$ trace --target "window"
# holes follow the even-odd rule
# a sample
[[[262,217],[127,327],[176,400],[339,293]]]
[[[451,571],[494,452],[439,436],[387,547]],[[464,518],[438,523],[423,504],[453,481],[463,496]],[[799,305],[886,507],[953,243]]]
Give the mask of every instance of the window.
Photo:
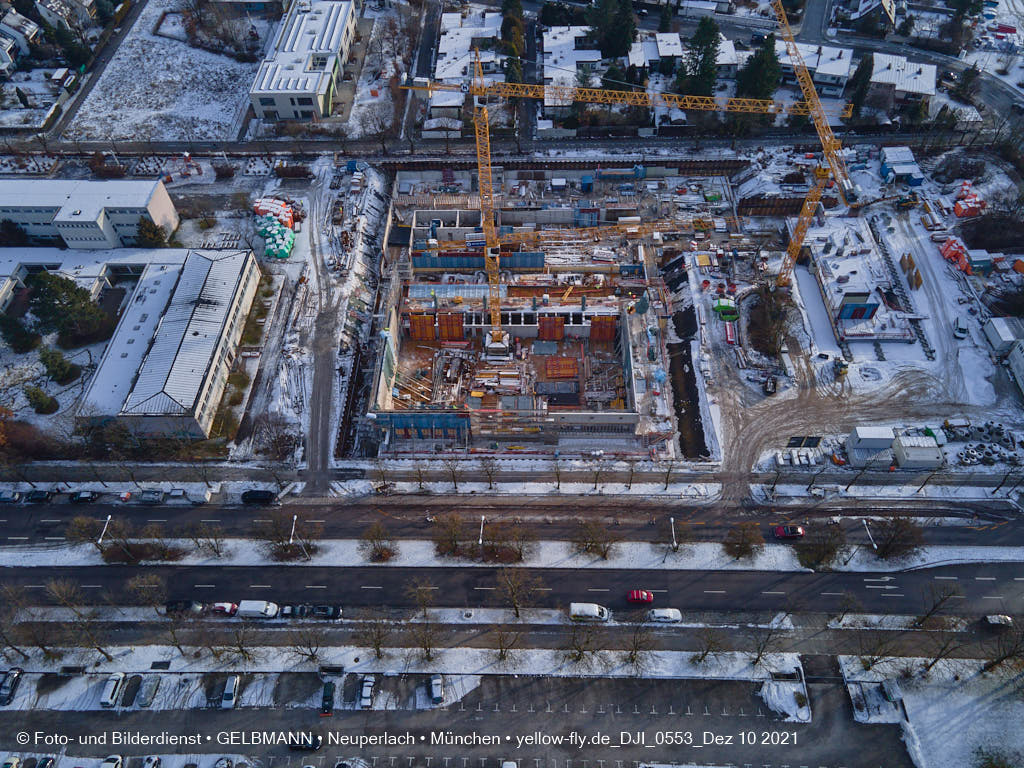
[[[275,99],[271,97],[260,97],[259,102],[261,106],[273,106],[275,103]]]
[[[301,118],[306,119],[312,119],[314,113],[310,110],[304,110],[302,111],[301,112]]]
[[[309,97],[301,97],[297,99],[300,106],[311,106],[313,103],[313,99]]]

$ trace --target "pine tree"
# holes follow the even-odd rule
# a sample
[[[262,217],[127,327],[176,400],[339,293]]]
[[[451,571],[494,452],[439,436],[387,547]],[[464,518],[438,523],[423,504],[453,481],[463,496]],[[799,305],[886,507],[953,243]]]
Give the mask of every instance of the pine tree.
[[[873,56],[869,52],[860,61],[853,75],[850,79],[847,87],[850,92],[850,100],[852,107],[852,118],[859,118],[870,85],[870,81],[873,68]]]
[[[770,34],[739,71],[737,77],[737,96],[741,97],[768,100],[772,99],[781,81],[781,66],[775,50],[775,37]]]
[[[627,55],[632,45],[636,27],[631,0],[599,0],[598,4],[589,10],[587,15],[588,21],[593,28],[597,43],[603,58],[614,58]]]
[[[709,96],[713,94],[717,76],[717,60],[720,43],[720,35],[718,25],[710,17],[702,17],[687,47],[686,55],[677,80],[677,89],[680,93],[691,95]]]
[[[619,0],[618,10],[615,17],[615,33],[612,39],[612,50],[608,55],[612,57],[627,56],[636,36],[636,19],[633,8],[632,0]]]
[[[142,216],[139,220],[137,241],[139,246],[151,248],[159,248],[166,247],[167,243],[167,235],[163,227],[157,224],[147,217]]]
[[[60,351],[49,347],[42,347],[39,354],[40,360],[46,369],[48,377],[63,386],[77,378],[81,372],[81,367],[69,362]]]
[[[671,29],[673,17],[673,9],[671,5],[662,5],[658,31],[664,33],[671,32]]]

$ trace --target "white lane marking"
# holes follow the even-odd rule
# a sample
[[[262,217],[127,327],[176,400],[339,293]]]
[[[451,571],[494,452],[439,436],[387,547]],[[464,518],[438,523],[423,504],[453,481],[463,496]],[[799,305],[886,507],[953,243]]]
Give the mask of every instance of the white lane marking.
[[[306,585],[306,587],[304,588],[311,589],[326,589],[326,585]]]
[[[27,590],[28,589],[44,589],[47,587],[44,585],[26,585]]]
[[[364,589],[383,589],[383,587],[381,586],[370,586],[364,585],[359,588]]]
[[[201,522],[208,523],[213,523],[220,522],[220,520],[218,519],[201,519]]]
[[[496,587],[475,587],[472,589],[476,590],[483,591],[492,591],[496,590]]]
[[[596,588],[590,588],[589,587],[588,592],[610,592],[610,589]]]
[[[10,536],[6,538],[8,539],[6,540],[28,540],[29,537],[25,536]]]
[[[1001,596],[983,596],[982,599],[998,600],[1002,600],[1004,598]]]
[[[149,522],[154,523],[160,523],[168,521],[165,519],[150,519],[146,521]]]
[[[882,593],[881,596],[886,597],[904,597],[904,594],[900,593],[893,593],[885,592],[887,593]]]
[[[195,584],[194,587],[197,588],[213,588],[216,586],[213,584]]]
[[[933,578],[936,580],[958,580],[958,577],[954,576],[934,576]]]
[[[880,589],[885,590],[896,589],[900,587],[893,585],[865,585],[865,588],[872,589]]]
[[[976,576],[974,580],[985,581],[995,581],[997,577],[980,577]]]
[[[44,537],[44,540],[59,541],[65,540],[66,537],[60,536],[56,536],[58,537]]]
[[[255,585],[250,585],[250,588],[271,588],[271,585],[259,584],[253,584]]]
[[[89,584],[85,585],[81,585],[81,588],[86,589],[97,589],[102,588],[102,585],[94,584]]]
[[[822,592],[821,595],[828,596],[841,596],[845,594],[846,593],[840,592]]]
[[[762,591],[761,594],[770,595],[785,595],[786,593],[782,591]]]
[[[321,524],[325,522],[325,520],[319,519],[309,519],[311,520],[307,520],[304,522],[316,524]]]
[[[48,523],[52,523],[61,522],[61,520],[59,519],[41,519],[37,522]]]
[[[705,595],[706,594],[724,594],[727,592],[724,590],[704,590]]]

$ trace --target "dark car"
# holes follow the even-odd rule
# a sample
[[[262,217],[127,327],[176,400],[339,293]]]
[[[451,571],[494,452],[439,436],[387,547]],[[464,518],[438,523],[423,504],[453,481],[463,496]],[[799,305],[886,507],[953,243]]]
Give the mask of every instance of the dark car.
[[[23,676],[23,670],[20,668],[11,668],[8,672],[0,685],[0,705],[8,705],[12,701]]]
[[[5,491],[0,493],[0,503],[19,503],[23,498],[24,494],[19,491]]]
[[[39,760],[36,764],[36,768],[55,768],[55,757],[44,757]]]
[[[41,490],[33,490],[28,493],[25,498],[28,503],[43,503],[51,501],[54,495],[55,495],[53,491]]]
[[[286,604],[281,607],[279,614],[279,618],[292,619],[299,619],[311,616],[313,612],[313,606],[309,604]]]
[[[797,539],[802,538],[805,534],[804,528],[802,526],[794,525],[780,525],[775,527],[774,532],[775,539]]]
[[[293,751],[317,751],[322,747],[323,739],[320,734],[308,732],[301,732],[296,734],[297,738],[289,743],[289,749]]]
[[[326,620],[332,620],[341,618],[342,612],[340,607],[329,605],[316,605],[312,611],[311,618]]]
[[[90,503],[94,502],[100,498],[100,493],[93,491],[80,491],[70,495],[70,499],[71,503]]]
[[[277,500],[277,495],[274,491],[268,490],[251,489],[242,493],[241,497],[241,501],[246,504],[263,505],[274,504]]]
[[[329,681],[324,684],[320,714],[321,717],[332,716],[334,707],[335,683]]]
[[[204,611],[204,606],[202,602],[191,600],[172,600],[165,603],[165,611],[167,615],[190,614],[202,614]]]

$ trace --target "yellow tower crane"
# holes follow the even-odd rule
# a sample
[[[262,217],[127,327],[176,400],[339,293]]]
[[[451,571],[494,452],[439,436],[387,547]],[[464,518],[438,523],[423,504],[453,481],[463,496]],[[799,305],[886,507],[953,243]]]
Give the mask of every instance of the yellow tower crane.
[[[788,286],[791,280],[793,268],[802,248],[803,242],[823,193],[830,171],[843,201],[849,205],[856,204],[855,191],[843,157],[841,143],[832,130],[810,74],[804,62],[791,29],[781,0],[771,0],[771,6],[775,14],[794,71],[819,138],[827,168],[823,166],[815,169],[816,182],[809,189],[789,242],[782,266],[776,280],[778,286]]]
[[[473,76],[468,84],[437,83],[424,78],[416,78],[404,85],[406,89],[432,91],[461,91],[475,97],[474,118],[480,204],[485,245],[485,267],[489,285],[489,311],[491,328],[485,344],[485,356],[490,359],[507,359],[510,349],[508,334],[501,329],[500,300],[500,249],[502,242],[517,242],[531,239],[527,236],[498,236],[495,220],[495,210],[487,104],[479,100],[491,97],[544,99],[549,96],[562,100],[604,104],[623,104],[653,108],[659,106],[684,110],[733,112],[738,113],[811,115],[817,127],[821,114],[826,129],[828,124],[816,92],[811,88],[814,101],[795,102],[787,108],[785,104],[771,100],[685,95],[645,91],[622,91],[598,88],[490,81],[484,78],[478,49],[474,55]],[[852,113],[852,105],[847,104],[840,114],[845,117]]]

